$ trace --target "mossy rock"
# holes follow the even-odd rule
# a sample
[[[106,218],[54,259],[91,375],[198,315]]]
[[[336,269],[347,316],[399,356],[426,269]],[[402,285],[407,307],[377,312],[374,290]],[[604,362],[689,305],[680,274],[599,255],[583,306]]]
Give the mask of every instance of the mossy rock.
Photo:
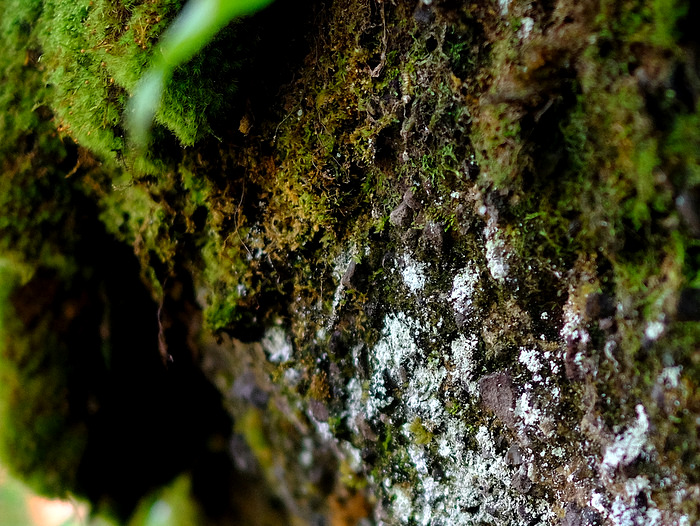
[[[586,2],[395,3],[354,0],[318,7],[306,21],[305,59],[294,62],[287,80],[266,75],[284,59],[229,71],[216,71],[216,51],[235,47],[242,23],[207,50],[213,62],[196,75],[197,60],[183,67],[173,80],[170,106],[178,115],[160,114],[150,163],[90,165],[70,137],[108,157],[124,152],[122,110],[156,39],[155,27],[176,12],[176,4],[76,4],[68,7],[53,1],[30,27],[40,28],[53,16],[64,21],[59,31],[28,33],[46,54],[42,61],[12,62],[12,78],[33,89],[56,110],[65,142],[43,120],[34,138],[14,130],[11,143],[18,151],[0,198],[7,206],[5,245],[23,265],[19,288],[27,298],[35,280],[53,283],[57,298],[38,326],[52,333],[61,318],[54,310],[85,291],[105,320],[121,286],[135,295],[122,309],[144,302],[145,378],[161,380],[154,298],[172,304],[176,285],[191,308],[176,324],[182,342],[201,305],[210,328],[255,340],[270,323],[287,337],[283,363],[254,353],[258,376],[281,382],[291,416],[310,437],[316,429],[340,451],[352,442],[358,471],[375,475],[368,486],[383,498],[382,509],[400,522],[549,521],[588,516],[613,519],[621,505],[642,519],[656,505],[669,523],[684,514],[691,523],[699,514],[677,507],[668,480],[677,481],[690,496],[697,481],[697,370],[699,258],[698,122],[697,43],[689,26],[695,4],[674,1]],[[178,85],[190,87],[196,109],[208,79],[235,79],[237,71],[252,72],[234,104],[242,105],[218,138],[199,140],[218,126],[214,114],[202,116],[177,98]],[[271,473],[273,448],[299,456],[268,410],[255,408],[260,436],[246,436]],[[121,244],[114,264],[90,255],[89,247],[113,247],[103,236],[70,226],[87,224],[98,217]],[[202,352],[221,353],[214,375],[228,398],[240,363],[210,341]],[[110,433],[124,437],[102,419],[82,458],[97,458]],[[479,378],[507,378],[504,400],[495,411]],[[98,344],[112,357],[131,324],[123,322]],[[51,407],[65,432],[47,425],[59,444],[74,422],[64,406]],[[615,463],[612,454],[636,434],[645,434],[645,459],[636,440],[629,457]],[[64,336],[47,337],[42,356],[71,355]],[[23,100],[14,119],[36,125],[42,114]],[[38,161],[35,145],[61,165],[55,171]],[[52,380],[50,367],[46,384],[71,392],[70,380]],[[119,469],[98,461],[90,476]],[[21,323],[11,330],[24,339],[28,334]],[[22,319],[15,296],[8,295],[13,311]],[[596,498],[598,510],[577,510]],[[269,38],[268,51],[286,40]]]
[[[160,320],[194,302],[192,289],[170,277],[178,299],[169,300],[169,290],[160,289],[162,305],[160,310],[142,277],[142,268],[132,246],[122,242],[106,231],[95,202],[88,198],[86,182],[100,179],[66,177],[66,167],[78,162],[78,150],[51,136],[37,139],[25,137],[18,141],[15,158],[4,160],[5,173],[0,182],[0,192],[3,258],[0,264],[0,413],[3,423],[0,433],[0,455],[5,466],[39,493],[52,497],[74,495],[87,499],[99,510],[125,520],[143,495],[196,463],[221,454],[209,449],[210,438],[228,436],[231,420],[222,408],[220,397],[195,366],[187,342],[193,339],[176,326],[172,332],[158,327]],[[164,345],[179,364],[166,368]],[[81,165],[89,172],[91,156],[82,156]],[[219,469],[231,469],[224,460]]]

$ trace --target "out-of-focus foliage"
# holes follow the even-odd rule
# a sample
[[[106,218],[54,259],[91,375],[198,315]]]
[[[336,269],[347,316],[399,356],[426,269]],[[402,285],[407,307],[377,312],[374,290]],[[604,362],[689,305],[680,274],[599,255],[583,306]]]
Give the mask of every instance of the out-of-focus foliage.
[[[85,448],[85,424],[76,418],[80,412],[71,414],[71,400],[75,394],[70,391],[71,375],[66,374],[66,370],[76,359],[70,347],[70,340],[62,341],[56,328],[72,325],[70,309],[60,311],[55,304],[57,290],[52,291],[49,282],[41,280],[35,281],[36,287],[24,290],[24,304],[19,308],[15,297],[17,279],[7,265],[3,265],[0,274],[2,293],[0,301],[0,414],[3,424],[0,454],[5,461],[9,461],[13,473],[23,479],[39,494],[66,496],[66,489],[76,485],[76,469]]]
[[[194,55],[211,42],[217,33],[235,18],[252,13],[268,5],[273,0],[190,0],[160,40],[151,59],[152,64],[138,84],[133,98],[128,107],[128,127],[134,141],[138,146],[144,146],[147,141],[147,134],[154,116],[159,107],[164,88],[169,83],[176,68],[191,59]]]
[[[41,11],[41,0],[4,0],[0,4],[0,47],[3,51],[0,55],[0,138],[0,156],[13,149],[18,136],[23,130],[34,129],[38,123],[38,108],[46,96],[46,91],[41,82],[41,75],[37,67],[40,54],[36,37],[33,30],[33,26]]]
[[[237,73],[246,59],[246,50],[254,43],[238,25],[223,29],[231,19],[263,7],[269,0],[234,2],[195,2],[177,17],[183,6],[182,0],[115,2],[107,0],[78,0],[70,2],[54,0],[20,2],[8,0],[0,3],[0,38],[6,51],[1,58],[3,80],[0,99],[2,133],[8,135],[34,126],[37,108],[44,106],[54,111],[57,131],[69,136],[105,159],[119,157],[126,149],[124,113],[128,102],[142,77],[153,78],[156,71],[161,81],[156,94],[140,88],[137,100],[151,100],[146,105],[135,103],[131,115],[141,117],[142,126],[148,127],[154,114],[157,123],[174,134],[182,145],[190,145],[211,131],[211,120],[219,117],[235,101]],[[26,77],[32,77],[35,88],[28,90],[14,89],[26,82]],[[162,33],[172,20],[177,20],[157,47]],[[196,52],[215,39],[216,44],[197,56]],[[213,14],[204,20],[201,13]],[[155,136],[164,136],[161,128]]]
[[[144,498],[129,522],[129,526],[187,526],[205,523],[200,509],[192,498],[191,491],[191,479],[186,475],[182,475],[167,486]]]

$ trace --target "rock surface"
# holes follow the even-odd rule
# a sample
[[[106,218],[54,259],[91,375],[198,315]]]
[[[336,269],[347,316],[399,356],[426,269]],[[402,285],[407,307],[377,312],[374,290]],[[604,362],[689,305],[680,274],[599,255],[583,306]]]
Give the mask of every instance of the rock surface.
[[[158,120],[151,150],[144,156],[124,143],[119,114],[134,84],[124,75],[140,52],[151,49],[177,3],[119,2],[117,27],[145,20],[139,50],[99,24],[105,3],[52,1],[15,9],[6,1],[2,41],[16,52],[3,60],[4,143],[0,148],[0,246],[3,251],[2,356],[5,385],[41,370],[41,363],[21,361],[19,341],[39,326],[56,350],[68,348],[71,313],[98,304],[102,316],[90,322],[92,359],[110,377],[106,353],[123,348],[107,318],[115,311],[114,265],[94,256],[95,235],[132,252],[130,281],[149,290],[151,324],[138,335],[156,377],[168,380],[182,364],[195,376],[201,369],[221,396],[206,403],[234,419],[226,430],[216,426],[189,444],[186,459],[167,468],[192,471],[200,482],[216,471],[206,459],[227,457],[231,469],[194,491],[213,524],[227,516],[247,517],[248,524],[521,525],[691,525],[700,523],[700,328],[697,304],[700,284],[696,198],[700,181],[700,51],[692,23],[699,9],[691,2],[561,0],[537,3],[515,0],[480,2],[339,0],[300,7],[284,0],[227,32],[174,81],[172,112]],[[60,414],[60,424],[91,442],[88,401],[99,416],[102,399],[73,378],[61,385],[72,404],[29,408]],[[49,271],[67,298],[89,298],[61,304],[67,320],[31,309],[31,297],[17,294]],[[17,421],[15,437],[32,437],[35,452],[58,447],[66,430],[32,425]],[[84,493],[84,480],[67,465],[43,488]],[[200,120],[190,115],[208,89],[217,92],[216,108]],[[29,458],[12,469],[27,478],[40,480],[42,465]],[[32,393],[5,390],[3,416]],[[120,495],[107,485],[89,498],[104,508]],[[53,12],[58,22],[81,30],[46,32]],[[243,46],[245,58],[229,69],[232,53]],[[206,502],[211,486],[222,490]]]

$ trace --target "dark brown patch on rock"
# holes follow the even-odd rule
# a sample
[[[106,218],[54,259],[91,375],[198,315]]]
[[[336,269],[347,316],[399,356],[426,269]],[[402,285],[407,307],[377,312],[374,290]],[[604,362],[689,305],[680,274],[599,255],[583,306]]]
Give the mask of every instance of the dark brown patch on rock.
[[[504,372],[497,372],[484,377],[479,380],[479,390],[484,407],[494,413],[498,419],[511,428],[515,423],[514,409],[515,405],[515,393],[510,375]]]

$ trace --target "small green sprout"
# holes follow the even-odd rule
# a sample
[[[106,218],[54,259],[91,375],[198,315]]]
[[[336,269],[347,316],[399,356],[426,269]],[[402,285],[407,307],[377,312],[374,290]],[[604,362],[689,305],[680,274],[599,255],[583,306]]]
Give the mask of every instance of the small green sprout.
[[[127,108],[126,122],[133,144],[137,147],[145,147],[148,141],[151,124],[160,104],[163,91],[176,68],[192,58],[213,39],[216,34],[235,18],[251,14],[267,6],[273,0],[190,0],[163,35],[152,58],[152,65],[140,80]]]

